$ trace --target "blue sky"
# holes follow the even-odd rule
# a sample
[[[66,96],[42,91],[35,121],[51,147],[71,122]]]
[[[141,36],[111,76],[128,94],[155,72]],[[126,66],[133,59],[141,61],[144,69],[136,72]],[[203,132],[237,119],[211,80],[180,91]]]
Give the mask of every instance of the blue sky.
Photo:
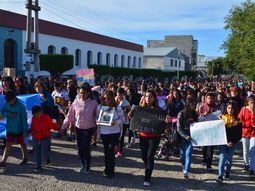
[[[224,51],[219,49],[228,34],[224,29],[224,19],[228,14],[232,6],[239,5],[246,0],[127,0],[39,0],[39,4],[41,8],[39,15],[41,19],[47,20],[63,24],[117,38],[137,43],[146,46],[148,40],[161,40],[167,35],[192,35],[199,41],[199,48],[198,53],[208,56],[224,56]],[[14,12],[26,14],[25,4],[25,0],[0,0],[0,9],[8,10]]]

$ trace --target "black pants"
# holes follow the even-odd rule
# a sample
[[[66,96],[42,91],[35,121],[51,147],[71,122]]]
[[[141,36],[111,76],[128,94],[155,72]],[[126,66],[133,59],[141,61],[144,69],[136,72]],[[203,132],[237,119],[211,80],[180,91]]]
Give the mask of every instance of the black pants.
[[[203,158],[203,162],[206,163],[207,167],[211,167],[212,163],[214,150],[214,146],[203,146],[202,148]]]
[[[91,141],[92,135],[94,131],[94,128],[87,129],[83,129],[75,128],[76,130],[77,139],[78,153],[82,163],[82,165],[86,165],[86,170],[88,170],[90,169],[91,157]]]
[[[143,162],[144,160],[145,168],[145,177],[144,181],[150,181],[151,175],[154,168],[154,157],[160,141],[160,137],[146,137],[140,136],[140,146],[142,157]]]
[[[124,140],[126,132],[129,126],[129,124],[123,124],[123,129],[121,138],[119,142],[119,152],[121,152],[122,154],[124,144]]]
[[[114,150],[116,145],[118,145],[119,141],[120,132],[116,134],[101,134],[102,141],[104,146],[105,162],[105,171],[104,169],[105,174],[110,175],[114,175],[115,161],[115,152]]]

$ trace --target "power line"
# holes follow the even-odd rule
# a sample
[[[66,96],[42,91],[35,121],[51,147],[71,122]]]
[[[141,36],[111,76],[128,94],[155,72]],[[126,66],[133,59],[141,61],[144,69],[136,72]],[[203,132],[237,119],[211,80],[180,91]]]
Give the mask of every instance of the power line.
[[[59,6],[65,9],[72,9],[74,11],[78,11],[72,7],[61,4],[57,4],[56,6],[49,5],[49,3],[41,2],[41,4],[46,5],[44,6],[41,6],[45,8],[45,9],[50,8],[55,10],[52,12],[51,13],[56,15],[60,17],[77,26],[80,26],[78,27],[82,29],[85,28],[80,25],[78,25],[72,21],[67,19],[67,18],[61,15],[57,14],[56,13],[56,10],[62,13],[64,13],[64,14],[74,18],[74,17],[82,21],[94,26],[103,30],[109,33],[109,32],[120,37],[122,36],[122,35],[107,29],[106,29],[103,27],[97,24],[92,23],[84,19],[84,15],[76,14],[75,16],[71,16],[70,14],[71,13],[67,11],[63,11],[63,10],[55,7]],[[44,7],[46,6],[47,6],[48,7]],[[52,3],[51,1],[50,3]],[[48,10],[49,12],[49,9]]]

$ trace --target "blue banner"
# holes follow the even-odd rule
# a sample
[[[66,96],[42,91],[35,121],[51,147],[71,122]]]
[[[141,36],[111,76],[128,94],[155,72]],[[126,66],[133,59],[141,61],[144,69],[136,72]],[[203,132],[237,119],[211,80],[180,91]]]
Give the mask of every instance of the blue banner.
[[[41,99],[39,95],[37,94],[28,94],[24,95],[20,95],[16,97],[25,105],[27,113],[28,119],[28,124],[29,128],[30,128],[32,116],[32,112],[31,111],[33,106],[38,105],[40,106],[41,104]],[[6,137],[6,119],[2,119],[1,121],[0,119],[0,138],[2,139]],[[1,110],[5,102],[5,98],[4,95],[0,95],[0,110]],[[27,139],[26,142],[28,141]]]

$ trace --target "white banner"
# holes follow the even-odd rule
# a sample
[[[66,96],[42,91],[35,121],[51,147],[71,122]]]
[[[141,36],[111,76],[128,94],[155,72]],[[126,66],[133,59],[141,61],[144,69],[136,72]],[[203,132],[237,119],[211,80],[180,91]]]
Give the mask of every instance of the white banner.
[[[220,116],[221,115],[222,115],[221,111],[219,110],[216,111],[211,113],[205,116],[200,116],[198,120],[200,122],[207,121],[218,120]]]
[[[227,144],[227,140],[225,126],[223,120],[214,120],[212,121],[208,121],[195,123],[191,125],[190,130],[192,141],[192,145],[195,146],[208,146],[219,145],[223,145]]]

